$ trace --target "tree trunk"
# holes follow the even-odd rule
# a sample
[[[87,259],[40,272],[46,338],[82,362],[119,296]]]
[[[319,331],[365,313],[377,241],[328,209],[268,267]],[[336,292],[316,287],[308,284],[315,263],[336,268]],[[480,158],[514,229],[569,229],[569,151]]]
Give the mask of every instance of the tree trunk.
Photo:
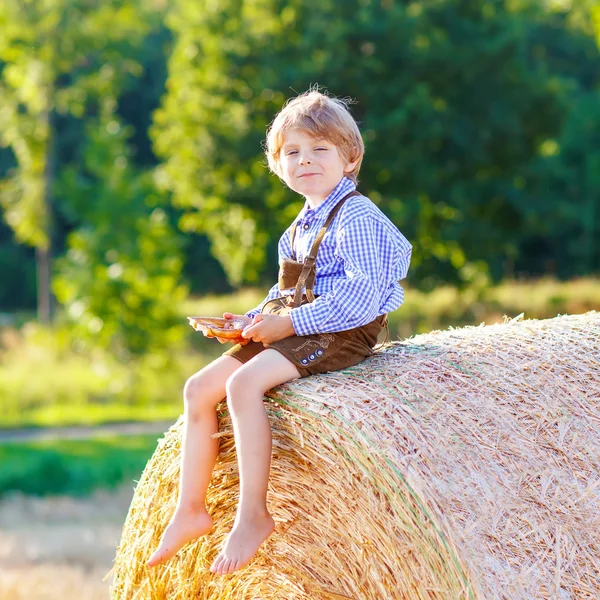
[[[47,324],[51,322],[52,316],[51,278],[51,250],[49,246],[47,249],[39,247],[36,250],[36,271],[37,293],[37,312],[39,321]]]
[[[46,232],[47,243],[46,247],[36,247],[36,271],[38,320],[43,323],[51,323],[53,316],[53,298],[51,290],[52,276],[52,257],[54,230],[53,209],[54,157],[54,114],[53,99],[54,85],[48,85],[46,120],[47,135],[44,177],[44,195],[42,209],[44,213],[44,225]]]

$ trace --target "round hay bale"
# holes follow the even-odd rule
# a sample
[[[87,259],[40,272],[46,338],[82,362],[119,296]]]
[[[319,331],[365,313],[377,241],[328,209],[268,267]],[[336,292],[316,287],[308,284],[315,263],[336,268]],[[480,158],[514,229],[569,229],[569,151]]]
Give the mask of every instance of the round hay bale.
[[[169,562],[150,571],[145,565],[173,511],[177,495],[182,420],[166,433],[144,472],[133,498],[115,563],[112,598],[119,600],[148,599],[264,600],[505,599],[599,599],[600,593],[600,316],[599,312],[540,321],[531,320],[437,332],[389,345],[372,358],[352,369],[291,382],[272,391],[266,403],[275,435],[269,503],[277,526],[274,534],[259,551],[256,560],[240,572],[222,578],[207,571],[231,527],[238,498],[238,479],[231,425],[225,410],[221,414],[221,452],[207,500],[216,525],[209,535],[187,546]]]

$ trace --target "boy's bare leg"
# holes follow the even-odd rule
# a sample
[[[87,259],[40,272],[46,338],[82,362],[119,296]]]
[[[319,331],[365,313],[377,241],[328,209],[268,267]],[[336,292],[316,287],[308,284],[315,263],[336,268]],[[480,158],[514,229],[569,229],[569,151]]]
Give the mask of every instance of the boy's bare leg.
[[[300,376],[295,366],[276,350],[266,349],[243,366],[230,377],[227,384],[227,398],[233,424],[240,477],[240,499],[233,528],[210,569],[220,575],[230,573],[248,564],[260,546],[273,531],[274,523],[266,504],[272,447],[271,428],[263,402],[264,393],[271,388]]]
[[[236,370],[242,367],[242,363],[236,359],[228,356],[222,356],[190,378],[184,389],[184,428],[178,502],[173,516],[163,535],[158,548],[146,564],[152,567],[169,559],[185,544],[207,533],[212,526],[212,520],[206,509],[205,501],[207,491],[218,452],[218,440],[212,437],[218,430],[216,405],[225,398],[227,381]]]

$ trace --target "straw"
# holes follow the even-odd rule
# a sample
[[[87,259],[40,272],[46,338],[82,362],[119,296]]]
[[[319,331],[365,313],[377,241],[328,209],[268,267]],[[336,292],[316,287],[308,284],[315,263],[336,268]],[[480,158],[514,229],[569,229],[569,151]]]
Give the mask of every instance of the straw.
[[[222,578],[207,571],[232,525],[239,491],[231,424],[224,406],[220,416],[221,453],[209,491],[208,506],[216,525],[208,536],[190,544],[166,564],[150,570],[143,565],[157,544],[174,508],[177,495],[182,419],[166,433],[145,470],[135,492],[115,562],[112,598],[116,600],[241,599],[329,600],[438,599],[464,600],[600,599],[600,314],[592,312],[540,321],[515,319],[501,324],[434,332],[387,345],[371,358],[351,369],[295,381],[272,390],[265,402],[275,435],[269,505],[278,526],[252,563],[240,572]]]

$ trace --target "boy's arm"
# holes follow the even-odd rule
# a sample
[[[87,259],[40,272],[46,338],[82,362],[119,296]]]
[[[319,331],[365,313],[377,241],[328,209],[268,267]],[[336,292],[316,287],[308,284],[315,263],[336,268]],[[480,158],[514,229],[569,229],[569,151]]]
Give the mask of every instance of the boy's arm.
[[[291,311],[292,322],[297,335],[341,331],[361,326],[375,319],[379,314],[381,303],[385,300],[392,301],[398,306],[402,303],[404,295],[402,288],[397,282],[406,276],[411,254],[411,244],[398,232],[395,238],[382,226],[369,217],[356,219],[341,228],[336,237],[336,257],[341,260],[344,266],[345,277],[336,281],[331,291],[318,297],[314,302],[304,305]]]

